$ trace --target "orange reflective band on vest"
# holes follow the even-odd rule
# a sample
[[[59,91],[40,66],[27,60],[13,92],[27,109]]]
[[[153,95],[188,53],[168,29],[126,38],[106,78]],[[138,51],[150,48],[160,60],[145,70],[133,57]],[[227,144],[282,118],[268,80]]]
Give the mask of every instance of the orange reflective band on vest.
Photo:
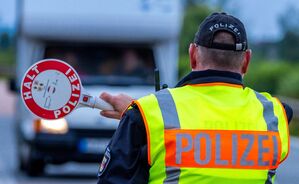
[[[250,169],[273,169],[277,168],[280,160],[281,150],[281,142],[278,132],[260,131],[241,131],[219,130],[165,130],[164,133],[165,137],[166,159],[166,166],[176,167],[209,168],[227,168]]]

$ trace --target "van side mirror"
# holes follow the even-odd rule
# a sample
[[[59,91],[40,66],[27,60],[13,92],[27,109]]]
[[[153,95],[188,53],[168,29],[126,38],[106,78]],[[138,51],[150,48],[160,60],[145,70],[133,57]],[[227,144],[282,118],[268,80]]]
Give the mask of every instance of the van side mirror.
[[[16,85],[16,79],[14,78],[10,78],[9,81],[9,87],[10,91],[17,93],[19,90],[19,89]]]

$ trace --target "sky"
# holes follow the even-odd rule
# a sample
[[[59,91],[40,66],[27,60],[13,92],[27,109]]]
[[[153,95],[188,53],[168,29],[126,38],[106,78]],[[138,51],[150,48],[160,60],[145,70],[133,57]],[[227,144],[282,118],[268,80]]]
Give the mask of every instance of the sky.
[[[248,37],[253,41],[260,41],[279,40],[281,37],[280,28],[278,22],[278,17],[284,12],[291,6],[299,10],[299,0],[228,0],[228,8],[224,10],[234,15],[238,16],[244,23],[248,33]],[[16,0],[0,0],[0,24],[3,24],[13,28],[15,24],[16,14]],[[213,0],[210,0],[211,3]]]
[[[247,30],[249,38],[254,41],[258,41],[265,40],[265,41],[272,40],[278,40],[282,38],[279,22],[278,20],[280,16],[290,9],[292,6],[294,9],[299,11],[299,0],[228,0],[228,6],[227,11],[230,13],[239,17],[245,25],[245,27]]]
[[[16,5],[16,1],[18,0],[0,0],[0,23],[10,27],[14,27],[15,23]]]

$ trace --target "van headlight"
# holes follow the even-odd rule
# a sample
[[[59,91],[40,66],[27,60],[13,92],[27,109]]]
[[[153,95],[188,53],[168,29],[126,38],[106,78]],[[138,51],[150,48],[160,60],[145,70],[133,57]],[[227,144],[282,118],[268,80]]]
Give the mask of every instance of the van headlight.
[[[51,120],[41,119],[35,120],[34,124],[34,128],[35,132],[41,132],[53,134],[64,134],[68,132],[68,126],[67,121],[63,118],[55,120]]]

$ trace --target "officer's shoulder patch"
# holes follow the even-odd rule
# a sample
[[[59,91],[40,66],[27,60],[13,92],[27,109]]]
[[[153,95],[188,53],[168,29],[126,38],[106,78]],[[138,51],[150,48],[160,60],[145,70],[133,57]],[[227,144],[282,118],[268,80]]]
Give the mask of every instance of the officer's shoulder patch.
[[[101,163],[99,167],[98,173],[98,177],[99,177],[103,174],[107,167],[111,159],[110,149],[107,147],[105,152]]]

